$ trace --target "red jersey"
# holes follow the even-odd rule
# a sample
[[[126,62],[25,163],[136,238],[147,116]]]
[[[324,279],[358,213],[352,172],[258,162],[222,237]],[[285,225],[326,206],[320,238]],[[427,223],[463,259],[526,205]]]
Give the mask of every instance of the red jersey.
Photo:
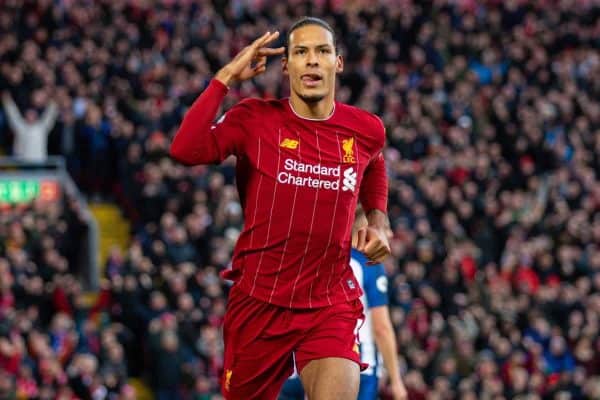
[[[382,153],[385,137],[384,126],[379,118],[363,110],[337,102],[331,117],[321,120],[302,118],[293,111],[288,99],[274,100],[246,99],[234,106],[213,125],[213,121],[228,88],[217,80],[213,80],[187,112],[171,146],[171,156],[187,164],[219,163],[233,153],[237,158],[236,173],[237,185],[244,212],[245,225],[235,246],[231,269],[224,277],[235,281],[241,290],[262,301],[289,308],[309,308],[326,306],[359,298],[362,293],[349,265],[351,232],[355,209],[359,198],[366,212],[375,208],[387,212],[387,179]]]

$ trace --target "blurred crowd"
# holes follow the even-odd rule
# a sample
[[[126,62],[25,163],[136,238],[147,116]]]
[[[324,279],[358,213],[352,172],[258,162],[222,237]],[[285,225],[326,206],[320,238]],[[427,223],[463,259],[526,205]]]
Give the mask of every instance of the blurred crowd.
[[[38,198],[29,204],[3,205],[0,209],[0,399],[58,399],[89,398],[82,395],[89,389],[90,393],[98,393],[100,377],[106,384],[103,390],[117,391],[116,382],[125,382],[126,374],[123,347],[127,337],[117,324],[105,324],[101,333],[96,322],[100,313],[107,305],[108,293],[101,294],[94,305],[86,300],[80,281],[79,253],[87,225],[78,200],[65,193],[61,200],[49,202]],[[102,359],[102,369],[98,366]],[[133,399],[124,395],[123,399]]]
[[[2,214],[0,252],[2,332],[0,339],[0,398],[33,398],[128,399],[136,396],[126,378],[143,376],[160,399],[217,399],[222,362],[221,324],[228,287],[217,275],[227,264],[243,222],[241,208],[234,184],[235,160],[229,159],[221,166],[183,167],[167,157],[168,146],[182,116],[215,72],[251,40],[268,30],[284,29],[302,15],[322,16],[335,27],[346,68],[340,77],[337,98],[379,114],[387,127],[388,143],[385,152],[390,180],[389,215],[393,231],[392,256],[384,264],[391,280],[390,305],[409,399],[600,399],[600,5],[592,0],[472,0],[302,1],[244,0],[185,1],[101,0],[94,1],[4,0],[0,6],[0,87],[33,122],[53,102],[59,112],[48,138],[48,152],[66,156],[71,174],[88,196],[116,200],[135,226],[131,248],[113,250],[107,262],[100,296],[86,305],[77,282],[69,272],[69,230],[55,220],[62,214],[32,206],[24,215]],[[285,97],[289,91],[276,59],[263,75],[229,91],[224,110],[246,96]],[[0,146],[10,154],[14,138],[5,112],[0,114]],[[384,381],[380,397],[389,397]]]

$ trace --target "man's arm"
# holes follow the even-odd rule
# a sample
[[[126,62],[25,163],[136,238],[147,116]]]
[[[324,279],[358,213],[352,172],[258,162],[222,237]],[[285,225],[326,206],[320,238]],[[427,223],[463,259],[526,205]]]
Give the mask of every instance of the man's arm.
[[[371,313],[375,343],[383,358],[384,364],[389,376],[393,396],[394,400],[403,400],[407,399],[407,392],[402,380],[398,364],[397,348],[395,334],[390,320],[388,306],[384,305],[375,307],[369,309]]]
[[[388,181],[384,158],[381,151],[368,165],[365,171],[361,185],[359,194],[360,202],[367,216],[367,218],[372,210],[379,210],[385,215],[387,211],[388,189]],[[375,219],[374,223],[383,222]]]
[[[7,119],[9,124],[15,135],[19,135],[27,130],[27,125],[23,119],[17,106],[9,93],[6,92],[2,94],[2,99],[3,105],[7,115]]]
[[[387,371],[390,378],[391,387],[394,400],[407,400],[406,390],[401,379],[398,363],[398,359],[396,341],[395,335],[389,314],[388,303],[388,281],[383,264],[378,264],[368,267],[363,261],[362,265],[363,277],[363,290],[365,294],[368,310],[371,320],[371,326],[375,343],[379,353],[381,353]]]
[[[172,157],[185,164],[204,164],[220,162],[230,154],[236,154],[241,151],[243,139],[243,131],[240,127],[240,121],[248,110],[241,104],[235,107],[225,115],[229,115],[213,125],[219,107],[228,90],[229,85],[241,81],[252,78],[266,71],[266,62],[267,56],[283,53],[283,48],[273,49],[264,47],[278,37],[278,32],[272,33],[268,32],[243,49],[229,64],[219,71],[206,89],[193,104],[186,114],[171,145],[170,152]]]
[[[387,212],[388,182],[383,155],[380,152],[370,163],[365,172],[359,193],[360,201],[367,217],[368,226],[358,231],[358,242],[357,249],[361,251],[373,262],[382,262],[390,253],[390,249],[388,239],[389,224],[386,212]]]
[[[49,134],[53,127],[55,123],[56,119],[58,115],[58,108],[57,104],[52,100],[45,110],[40,120],[40,123],[47,136]]]
[[[220,138],[224,140],[224,132],[215,132],[211,127],[220,105],[228,90],[221,82],[213,79],[205,90],[195,101],[192,106],[187,112],[175,136],[170,148],[170,156],[183,163],[191,165],[215,163],[222,160],[226,155],[221,155],[216,135],[220,134]],[[233,140],[236,135],[235,129],[225,129],[221,126],[219,130],[226,131]]]

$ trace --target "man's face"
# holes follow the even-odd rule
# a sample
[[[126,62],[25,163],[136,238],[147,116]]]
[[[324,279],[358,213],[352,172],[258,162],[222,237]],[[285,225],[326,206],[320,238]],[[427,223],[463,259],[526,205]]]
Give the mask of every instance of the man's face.
[[[335,75],[343,70],[343,62],[341,56],[336,55],[333,36],[328,30],[318,25],[306,25],[293,31],[289,38],[287,58],[283,58],[283,71],[289,75],[291,91],[307,103],[316,103],[332,93],[335,87]]]

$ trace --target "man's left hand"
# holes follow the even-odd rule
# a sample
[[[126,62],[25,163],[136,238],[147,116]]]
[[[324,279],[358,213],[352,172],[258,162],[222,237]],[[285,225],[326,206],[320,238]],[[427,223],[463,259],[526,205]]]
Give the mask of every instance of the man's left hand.
[[[367,226],[358,230],[357,235],[358,235],[356,248],[365,254],[369,259],[371,264],[382,262],[390,253],[390,247],[386,232],[384,228],[378,228]]]

